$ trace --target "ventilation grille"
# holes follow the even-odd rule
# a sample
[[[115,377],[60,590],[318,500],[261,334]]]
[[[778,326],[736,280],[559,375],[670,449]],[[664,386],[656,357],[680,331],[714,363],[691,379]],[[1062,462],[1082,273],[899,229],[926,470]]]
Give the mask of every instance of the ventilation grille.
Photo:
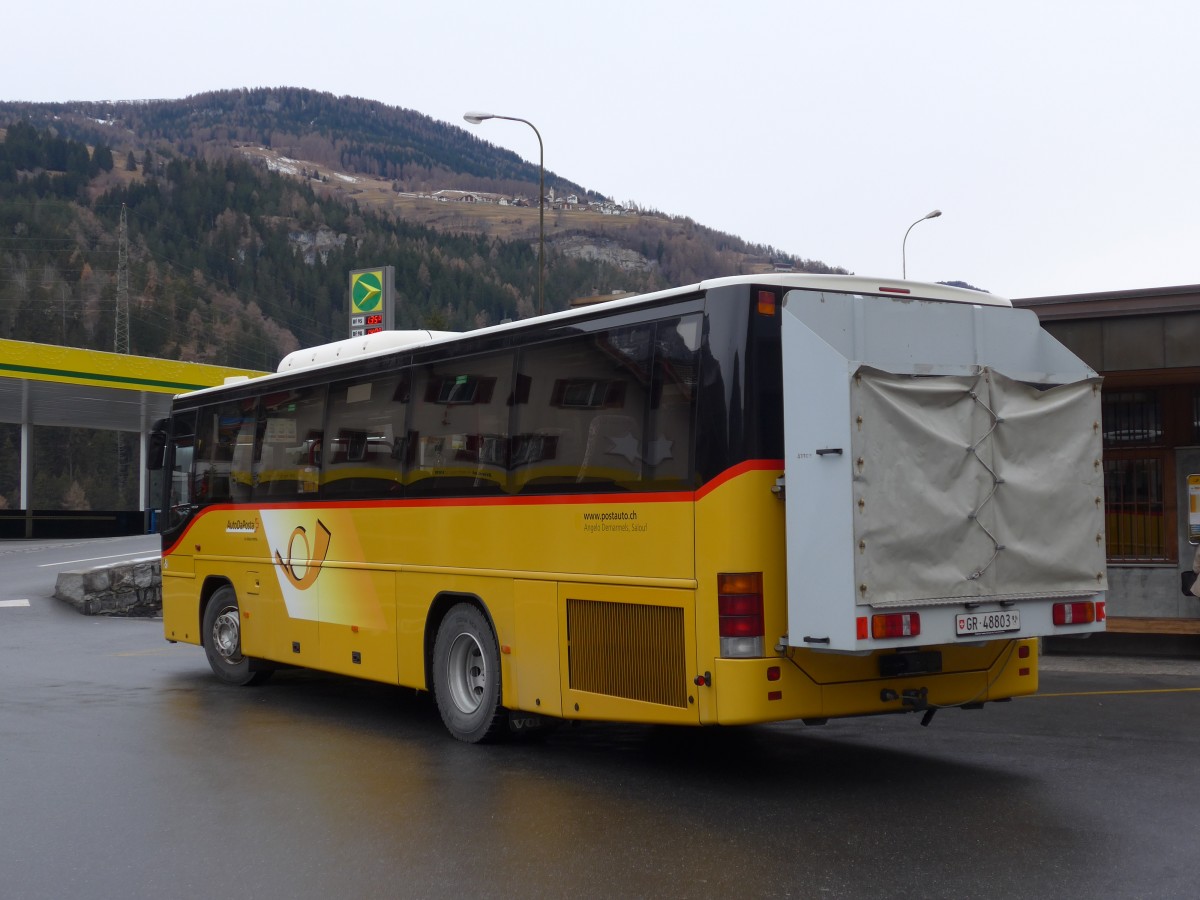
[[[572,689],[683,708],[687,707],[684,612],[682,608],[598,601],[567,599],[567,621],[569,652],[569,682]]]

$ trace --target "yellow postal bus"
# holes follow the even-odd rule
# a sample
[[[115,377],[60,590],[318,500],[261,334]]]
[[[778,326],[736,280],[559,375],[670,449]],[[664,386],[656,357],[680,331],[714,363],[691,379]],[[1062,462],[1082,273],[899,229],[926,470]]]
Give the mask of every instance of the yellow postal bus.
[[[282,665],[307,667],[431,691],[453,736],[473,742],[556,718],[704,725],[834,717],[971,707],[1037,690],[1037,637],[1103,629],[1105,581],[1099,383],[1095,373],[1040,329],[1035,316],[987,293],[861,277],[791,275],[729,278],[464,333],[388,332],[294,353],[271,375],[179,396],[155,435],[167,473],[162,515],[164,631],[168,641],[202,644],[216,676],[232,684],[254,683]]]

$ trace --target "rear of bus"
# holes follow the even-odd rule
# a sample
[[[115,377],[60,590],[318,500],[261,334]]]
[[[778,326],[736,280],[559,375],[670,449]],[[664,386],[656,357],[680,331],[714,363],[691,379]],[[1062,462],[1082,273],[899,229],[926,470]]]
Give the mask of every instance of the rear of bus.
[[[969,707],[1037,691],[1037,638],[1103,631],[1106,588],[1100,422],[1100,378],[1040,327],[1034,314],[987,294],[937,286],[839,276],[784,276],[756,285],[716,282],[707,292],[710,344],[698,429],[697,468],[703,485],[696,502],[698,672],[695,678],[700,721],[727,724],[917,711],[928,717],[943,707]]]

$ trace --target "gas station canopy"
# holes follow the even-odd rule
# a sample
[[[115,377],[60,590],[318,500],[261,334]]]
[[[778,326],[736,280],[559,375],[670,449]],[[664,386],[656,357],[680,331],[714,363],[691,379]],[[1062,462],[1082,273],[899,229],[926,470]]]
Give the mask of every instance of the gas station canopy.
[[[222,383],[227,376],[263,374],[253,371],[0,339],[0,423],[77,427],[130,432],[145,432],[150,422],[167,414],[173,395]]]
[[[29,504],[32,461],[30,431],[33,426],[56,426],[138,433],[141,437],[141,470],[145,472],[146,436],[152,422],[169,414],[173,395],[220,384],[228,377],[261,375],[255,371],[0,339],[0,423],[20,424],[20,507],[26,517],[25,534],[31,536],[34,513]],[[146,483],[143,477],[139,500],[140,509],[146,510]]]

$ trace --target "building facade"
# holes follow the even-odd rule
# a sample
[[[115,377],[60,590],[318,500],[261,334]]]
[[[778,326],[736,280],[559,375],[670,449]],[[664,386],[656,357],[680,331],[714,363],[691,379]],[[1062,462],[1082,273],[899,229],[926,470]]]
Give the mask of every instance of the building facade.
[[[1189,620],[1200,619],[1200,600],[1181,594],[1180,571],[1191,570],[1196,547],[1190,542],[1188,475],[1200,475],[1200,285],[1187,286],[1020,299],[1013,305],[1033,310],[1049,332],[1104,376],[1103,417],[1106,521],[1110,616]]]

